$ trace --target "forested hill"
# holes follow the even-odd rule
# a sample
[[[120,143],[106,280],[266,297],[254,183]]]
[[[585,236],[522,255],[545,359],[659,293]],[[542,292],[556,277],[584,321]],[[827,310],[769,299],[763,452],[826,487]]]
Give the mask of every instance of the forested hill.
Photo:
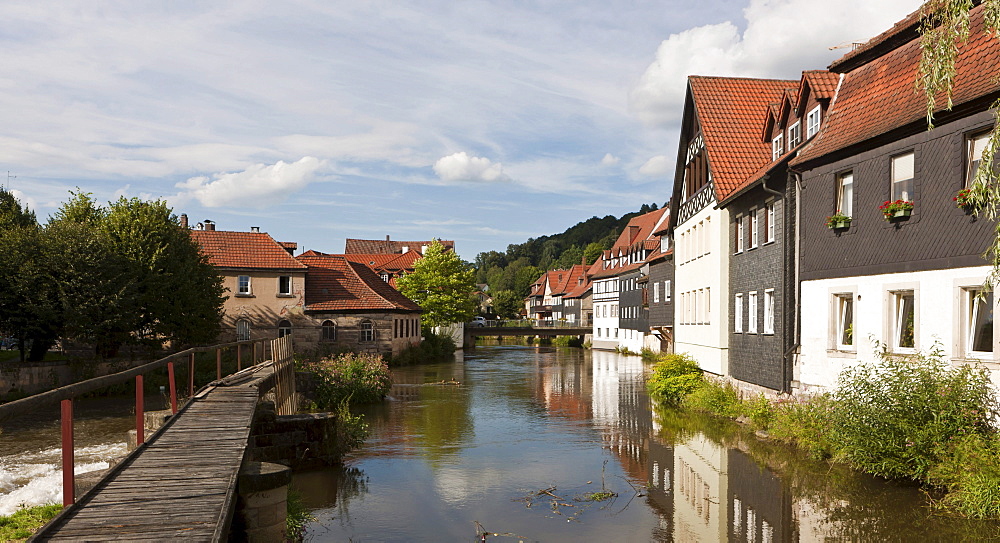
[[[630,220],[639,215],[660,209],[656,203],[642,205],[638,211],[625,214],[619,218],[610,215],[600,218],[596,216],[577,224],[558,234],[531,238],[520,244],[510,244],[505,252],[491,251],[479,253],[476,258],[477,282],[488,284],[491,292],[510,290],[522,298],[528,294],[528,289],[543,271],[551,269],[566,269],[585,260],[585,264],[592,264],[605,249],[609,249]]]

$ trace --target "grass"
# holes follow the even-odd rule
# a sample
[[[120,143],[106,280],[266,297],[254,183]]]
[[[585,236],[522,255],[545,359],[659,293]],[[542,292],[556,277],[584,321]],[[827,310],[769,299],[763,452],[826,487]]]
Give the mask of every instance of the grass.
[[[62,509],[61,505],[52,504],[30,507],[24,507],[9,516],[0,516],[0,541],[17,541],[24,540],[30,537],[40,528],[59,513]]]

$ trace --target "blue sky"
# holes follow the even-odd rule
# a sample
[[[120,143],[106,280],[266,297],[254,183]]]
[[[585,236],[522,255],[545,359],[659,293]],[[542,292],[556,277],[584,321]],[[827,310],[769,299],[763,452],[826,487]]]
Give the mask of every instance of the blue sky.
[[[592,216],[617,215],[668,199],[686,74],[797,78],[802,70],[822,68],[849,49],[830,47],[867,40],[920,6],[918,0],[795,0],[615,2],[582,0],[565,2],[364,2],[300,1],[192,2],[104,2],[91,0],[50,5],[29,0],[0,3],[0,106],[6,123],[0,134],[0,168],[16,178],[0,180],[45,220],[76,186],[105,202],[121,195],[164,199],[195,222],[212,218],[224,230],[245,230],[257,225],[278,239],[325,252],[342,252],[345,238],[454,239],[463,258],[560,231]]]

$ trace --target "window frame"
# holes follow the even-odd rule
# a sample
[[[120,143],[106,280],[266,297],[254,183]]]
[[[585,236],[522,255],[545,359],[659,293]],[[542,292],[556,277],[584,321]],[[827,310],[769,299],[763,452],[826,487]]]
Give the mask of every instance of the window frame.
[[[790,151],[792,149],[796,146],[802,141],[802,137],[801,124],[799,120],[796,120],[796,122],[789,126],[787,130],[788,134],[788,147]]]
[[[670,280],[664,280],[664,303],[668,303],[672,301],[671,291],[671,287],[672,281]]]
[[[813,109],[808,112],[806,118],[807,127],[806,140],[816,135],[821,127],[822,119],[821,106],[817,104]]]
[[[758,304],[758,291],[750,291],[748,293],[747,322],[746,333],[751,334],[757,334],[758,332],[757,320]]]
[[[765,244],[776,242],[775,209],[775,202],[772,201],[765,204],[765,212],[764,216],[765,224],[764,228],[766,237]]]
[[[772,140],[772,161],[778,160],[784,153],[784,134],[783,132],[776,135]]]
[[[239,318],[235,324],[236,341],[249,341],[252,336],[252,324],[247,318]]]
[[[985,148],[979,152],[979,156],[975,158],[975,147],[977,142],[987,143],[992,130],[986,130],[984,131],[979,131],[968,134],[965,139],[966,143],[966,151],[965,155],[966,165],[966,174],[964,182],[964,188],[970,188],[974,183],[977,169],[982,157],[982,152]]]
[[[237,289],[236,296],[252,296],[252,279],[250,275],[237,275]]]
[[[366,319],[358,323],[359,336],[358,334],[359,343],[373,343],[375,340],[375,327],[373,321]]]
[[[740,214],[736,216],[736,247],[735,254],[739,254],[744,252],[745,247],[744,246],[745,228],[744,226],[743,215]]]
[[[755,249],[759,247],[759,229],[758,208],[752,208],[748,214],[750,219],[750,231],[749,250]]]
[[[914,193],[915,191],[915,153],[912,149],[908,151],[894,155],[890,159],[891,164],[890,187],[890,201],[902,200],[907,201],[915,201]],[[897,164],[908,158],[910,162],[911,177],[903,179],[897,179]],[[897,186],[907,184],[908,191],[904,191],[902,187],[897,196]]]
[[[906,354],[915,353],[918,345],[919,315],[917,304],[917,290],[901,288],[889,291],[891,304],[889,308],[891,312],[889,316],[890,338],[890,352]],[[906,306],[906,301],[908,297],[913,299],[909,309],[912,313],[912,328],[910,340],[911,346],[902,345],[902,335],[909,323],[901,322],[905,318]]]
[[[321,341],[328,342],[336,341],[336,323],[332,320],[328,319],[321,323]]]
[[[855,324],[855,295],[852,293],[840,293],[833,296],[836,302],[835,310],[836,314],[835,331],[836,337],[834,342],[838,350],[847,351],[853,351],[856,349],[854,340]],[[850,326],[850,344],[843,341],[848,332],[846,326]],[[849,325],[848,323],[846,308],[850,308],[850,314]]]
[[[853,183],[853,170],[847,170],[836,175],[837,184],[836,211],[848,217],[853,217],[853,200],[854,196]],[[846,199],[845,188],[850,186],[850,194]],[[847,204],[845,212],[845,201]],[[849,182],[844,182],[849,179]]]
[[[763,328],[762,333],[766,335],[773,335],[775,332],[775,307],[774,288],[764,289],[764,305]]]
[[[994,292],[990,291],[984,301],[977,298],[978,293],[982,291],[981,287],[962,289],[965,300],[964,307],[965,318],[963,324],[963,344],[966,355],[971,358],[990,359],[994,357],[994,347],[995,343],[994,332],[995,327],[993,311],[996,307],[995,303]],[[991,313],[989,323],[989,343],[991,350],[987,351],[977,350],[974,347],[976,343],[976,329],[979,325],[978,320],[980,306],[984,303]]]
[[[743,320],[744,322],[744,314],[743,301],[744,297],[743,293],[736,293],[734,301],[734,333],[742,334],[744,331]]]
[[[293,331],[292,323],[287,319],[283,319],[277,322],[277,329],[278,333],[277,337],[280,338],[290,335],[292,335]]]
[[[293,285],[292,276],[288,275],[282,275],[278,277],[278,285],[277,292],[278,296],[293,296]],[[287,289],[288,290],[283,290],[283,286],[287,286]],[[287,280],[287,285],[282,284]]]

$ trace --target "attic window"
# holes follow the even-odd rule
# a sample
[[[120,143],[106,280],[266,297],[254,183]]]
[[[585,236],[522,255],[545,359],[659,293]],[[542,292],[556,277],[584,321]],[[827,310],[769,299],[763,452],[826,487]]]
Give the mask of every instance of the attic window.
[[[791,149],[797,146],[801,142],[802,136],[801,129],[801,125],[799,121],[797,121],[788,128],[788,148]]]
[[[820,127],[821,107],[818,105],[807,114],[807,133],[806,137],[810,138],[816,134]]]
[[[781,157],[784,152],[783,138],[783,134],[778,134],[772,141],[772,160],[776,160]]]

